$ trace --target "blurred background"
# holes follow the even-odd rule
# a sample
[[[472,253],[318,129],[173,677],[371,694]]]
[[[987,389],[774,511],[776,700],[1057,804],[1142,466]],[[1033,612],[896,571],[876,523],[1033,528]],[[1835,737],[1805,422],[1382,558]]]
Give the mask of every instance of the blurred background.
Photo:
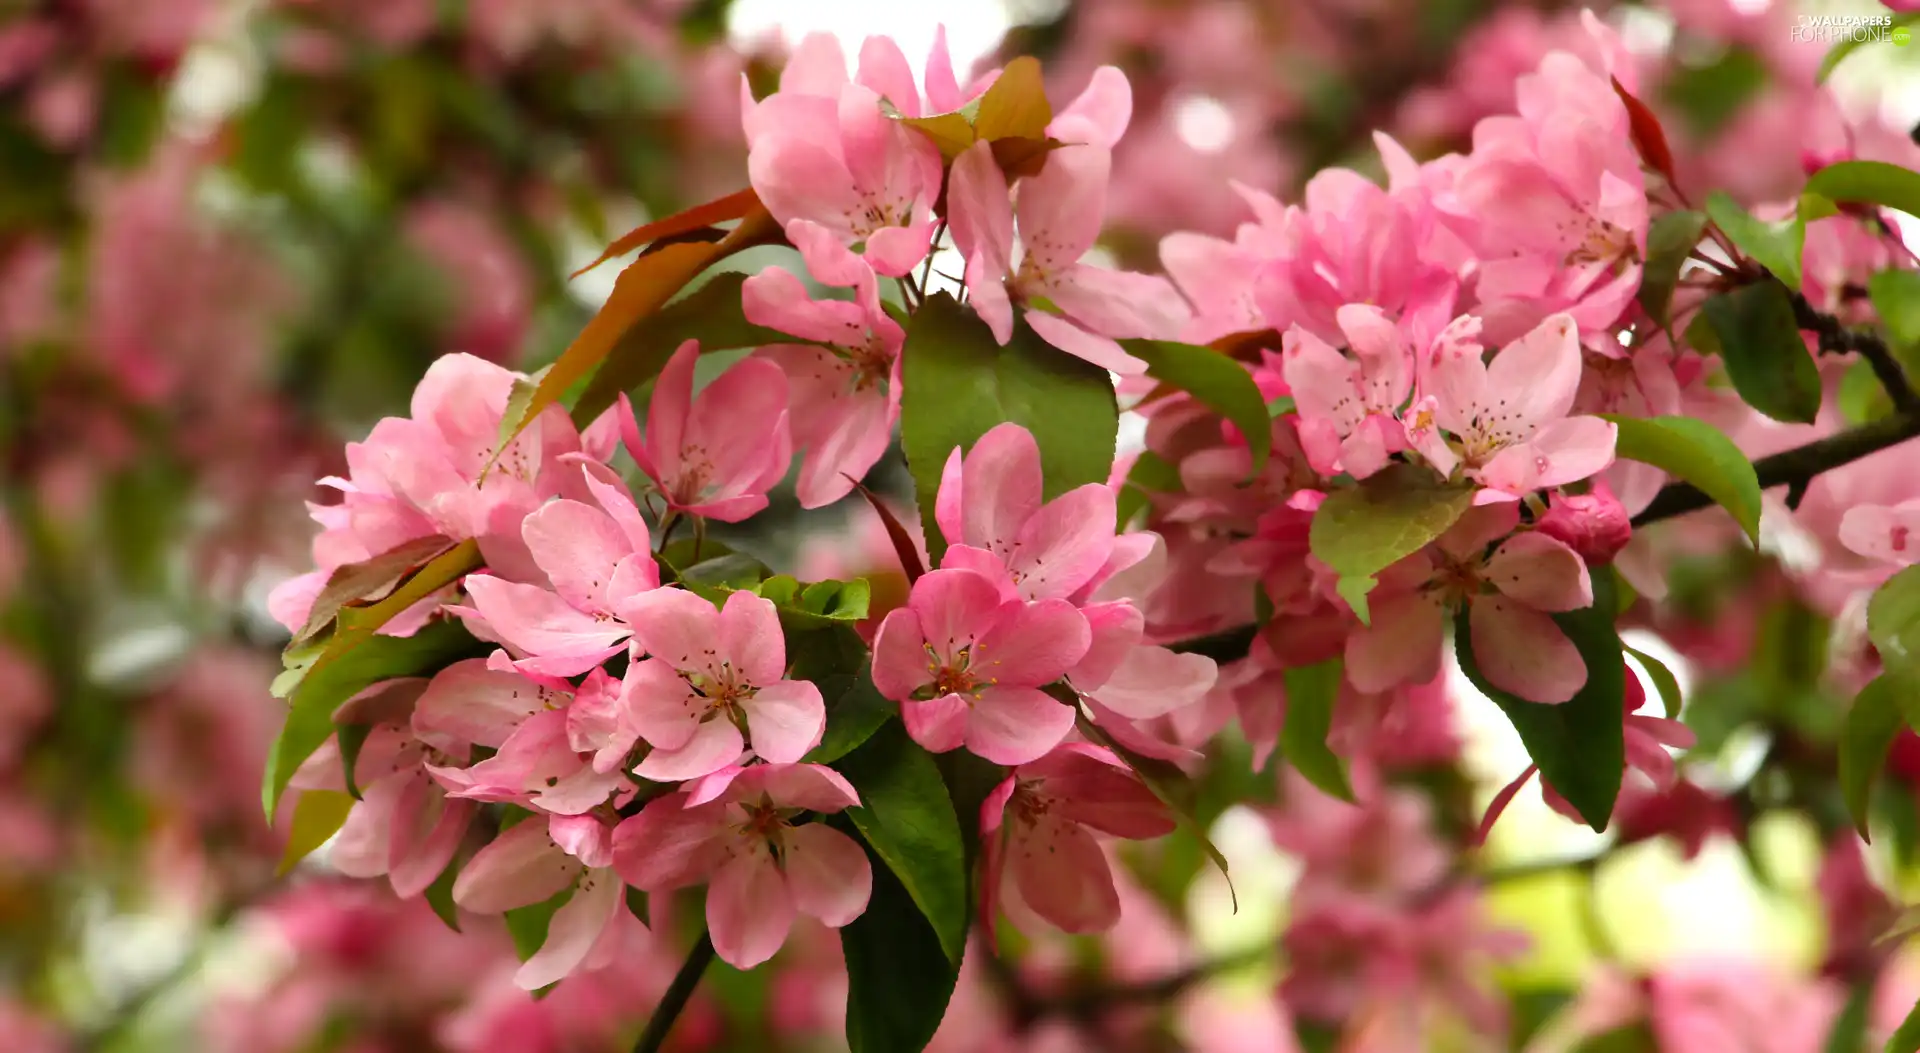
[[[1023,52],[1045,59],[1056,99],[1072,96],[1099,64],[1121,64],[1135,85],[1134,123],[1116,156],[1106,253],[1152,269],[1160,236],[1180,229],[1227,235],[1248,215],[1229,178],[1296,200],[1314,171],[1342,164],[1379,176],[1371,131],[1388,129],[1421,158],[1467,147],[1475,120],[1513,108],[1513,82],[1552,48],[1584,49],[1579,6],[1548,0],[308,0],[0,0],[0,976],[0,1052],[202,1050],[264,1053],[623,1050],[677,966],[686,935],[659,932],[657,951],[534,1000],[511,985],[515,951],[495,919],[467,918],[456,936],[423,903],[329,876],[321,859],[282,879],[256,787],[280,714],[266,690],[286,638],[263,606],[272,585],[307,568],[313,481],[343,468],[342,444],[396,413],[434,356],[463,351],[527,370],[555,357],[607,293],[614,269],[565,278],[627,227],[745,186],[738,82],[771,91],[786,50],[807,32],[892,34],[917,64],[944,23],[959,68]],[[1488,981],[1511,996],[1513,1049],[1599,976],[1652,974],[1726,960],[1835,1016],[1848,995],[1838,973],[1833,867],[1869,868],[1897,887],[1920,838],[1920,742],[1909,741],[1877,853],[1832,862],[1840,819],[1752,776],[1783,741],[1829,758],[1848,690],[1829,681],[1834,612],[1804,592],[1802,529],[1776,515],[1768,557],[1703,560],[1683,582],[1690,619],[1644,627],[1630,640],[1677,671],[1704,744],[1689,767],[1689,817],[1597,862],[1604,843],[1523,793],[1494,836],[1482,905],[1517,941]],[[973,960],[938,1049],[1315,1049],[1298,993],[1279,984],[1296,860],[1275,841],[1277,778],[1229,731],[1212,743],[1203,815],[1234,865],[1238,911],[1189,838],[1126,848],[1125,922],[1110,938],[1009,943],[1012,974]],[[1750,204],[1792,197],[1810,160],[1851,154],[1914,163],[1920,48],[1866,47],[1817,87],[1825,46],[1793,39],[1786,0],[1678,0],[1598,9],[1642,63],[1642,93],[1665,116],[1689,188],[1725,187]],[[677,1050],[837,1049],[844,987],[832,934],[809,930],[755,975],[715,968],[671,1044]],[[1526,761],[1496,712],[1450,681],[1447,716],[1458,750],[1410,765],[1409,790],[1455,838]],[[874,522],[843,507],[801,519],[790,500],[753,525],[776,567],[808,577],[886,573],[892,560]],[[1912,983],[1881,996],[1897,1021]]]

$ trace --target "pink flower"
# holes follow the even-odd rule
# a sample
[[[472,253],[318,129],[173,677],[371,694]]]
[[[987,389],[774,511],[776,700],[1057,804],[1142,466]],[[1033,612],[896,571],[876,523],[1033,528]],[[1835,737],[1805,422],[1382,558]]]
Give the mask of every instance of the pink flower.
[[[1469,610],[1474,661],[1490,684],[1535,702],[1556,703],[1570,699],[1587,681],[1584,659],[1548,613],[1585,608],[1594,602],[1587,566],[1567,544],[1539,532],[1513,533],[1519,514],[1512,504],[1473,509],[1425,551],[1389,569],[1373,605],[1371,624],[1354,629],[1345,644],[1347,680],[1362,691],[1381,692],[1401,683],[1427,683],[1438,673],[1441,645],[1449,612],[1464,604]],[[1488,545],[1504,539],[1488,556]]]
[[[1066,932],[1079,933],[1107,930],[1120,918],[1120,906],[1109,865],[1093,831],[1142,841],[1169,834],[1176,826],[1172,814],[1132,771],[1106,750],[1080,743],[1065,743],[1039,759],[1021,766],[989,795],[981,806],[980,831],[987,844],[984,917],[992,925],[994,896],[1004,888],[1042,918]]]
[[[1408,339],[1380,309],[1360,303],[1339,307],[1336,316],[1354,358],[1348,358],[1306,330],[1293,326],[1284,337],[1284,372],[1300,418],[1297,434],[1314,470],[1327,477],[1344,472],[1357,479],[1367,478],[1386,465],[1388,457],[1406,446],[1404,431],[1395,417],[1413,387],[1413,349]]]
[[[488,574],[472,574],[465,580],[472,607],[449,606],[483,637],[502,641],[522,655],[515,668],[536,676],[573,676],[594,668],[621,650],[632,632],[625,613],[636,597],[659,586],[659,571],[651,552],[649,530],[629,495],[605,467],[583,467],[583,486],[594,503],[563,499],[549,502],[525,518],[521,531],[527,553],[552,588],[505,580]]]
[[[282,583],[268,599],[275,618],[297,632],[333,568],[368,559],[410,541],[438,534],[457,539],[476,538],[494,575],[535,582],[543,576],[522,539],[522,523],[548,499],[560,495],[587,497],[580,489],[580,468],[563,460],[582,453],[599,460],[611,452],[592,428],[585,436],[574,428],[562,406],[550,407],[527,426],[487,471],[513,384],[522,376],[468,354],[437,358],[413,394],[411,417],[380,420],[364,442],[347,445],[348,478],[327,478],[320,482],[343,493],[340,504],[308,507],[323,529],[312,546],[318,569]],[[430,600],[386,631],[413,632],[438,605]]]
[[[871,289],[876,274],[898,277],[909,273],[929,253],[935,224],[933,205],[941,190],[942,162],[938,148],[926,136],[888,117],[873,81],[904,96],[891,102],[903,112],[918,113],[918,100],[897,48],[881,45],[863,49],[860,81],[849,82],[838,46],[817,35],[805,42],[777,92],[758,103],[743,99],[744,124],[750,149],[748,167],[753,188],[799,250],[815,278],[828,284]],[[904,88],[894,82],[905,74]]]
[[[1099,235],[1111,160],[1110,151],[1099,145],[1068,146],[1051,152],[1041,173],[1021,179],[1017,208],[988,142],[969,147],[953,164],[948,193],[949,215],[954,242],[966,258],[965,281],[973,306],[1002,345],[1012,339],[1014,302],[1024,305],[1026,322],[1049,344],[1101,367],[1129,375],[1144,372],[1145,363],[1124,351],[1115,340],[1125,338],[1173,338],[1185,327],[1189,311],[1170,283],[1159,277],[1109,270],[1079,262]],[[1015,262],[1015,217],[1023,251]]]
[[[769,268],[747,279],[742,288],[744,314],[749,321],[826,345],[775,345],[762,348],[755,355],[778,364],[788,382],[793,445],[806,453],[796,487],[801,506],[811,509],[831,504],[847,494],[884,454],[900,411],[899,369],[904,330],[869,296],[860,303],[811,299],[798,279],[783,269]]]
[[[469,861],[454,883],[453,898],[464,909],[487,915],[538,903],[571,889],[571,898],[553,914],[543,947],[520,966],[514,981],[523,990],[538,990],[577,972],[609,966],[621,943],[620,929],[633,923],[625,905],[624,884],[613,870],[613,832],[596,816],[530,817],[502,833]]]
[[[621,397],[621,428],[626,448],[675,511],[728,522],[742,521],[767,507],[766,491],[783,479],[791,459],[792,446],[788,428],[788,394],[785,376],[773,362],[750,358],[735,364],[694,397],[694,368],[699,354],[697,342],[689,340],[676,351],[655,383],[644,438],[626,396]]]
[[[450,341],[453,347],[492,361],[509,361],[518,353],[533,306],[533,278],[517,247],[494,219],[481,209],[448,201],[426,201],[412,207],[403,221],[406,238],[440,273],[449,294]],[[380,9],[393,12],[397,5],[382,2]]]
[[[1616,426],[1596,416],[1568,416],[1581,381],[1582,361],[1574,321],[1565,314],[1553,316],[1485,362],[1478,338],[1480,324],[1473,316],[1461,316],[1436,339],[1418,399],[1404,416],[1408,443],[1444,476],[1464,464],[1467,476],[1486,488],[1475,496],[1476,503],[1516,500],[1538,489],[1560,486],[1593,476],[1612,464]],[[1453,434],[1457,442],[1449,443],[1440,430]]]
[[[614,831],[613,860],[619,874],[634,886],[654,893],[709,882],[705,915],[720,958],[744,970],[770,959],[785,941],[796,913],[805,913],[836,929],[865,912],[873,876],[867,854],[848,836],[817,822],[794,824],[801,812],[834,813],[859,804],[857,792],[837,773],[823,766],[794,764],[725,769],[693,786],[653,800]]]
[[[1840,523],[1839,540],[1849,549],[1863,556],[1900,565],[1909,565],[1920,561],[1920,516],[1920,498],[1893,505],[1862,505],[1847,510]]]
[[[594,708],[619,691],[619,683],[596,667],[576,690],[561,679],[542,684],[529,679],[513,678],[513,698],[547,706],[529,715],[497,746],[497,753],[470,766],[430,763],[426,769],[446,790],[449,797],[498,803],[505,802],[558,815],[582,815],[606,802],[610,797],[631,789],[631,783],[617,770],[599,768],[573,746],[571,708],[575,702]]]
[[[328,858],[332,866],[351,877],[389,876],[397,895],[407,899],[424,891],[452,859],[477,808],[472,802],[446,794],[433,776],[433,766],[465,761],[472,745],[500,749],[522,723],[540,711],[555,692],[512,672],[489,670],[484,660],[474,659],[452,664],[429,680],[414,678],[387,681],[347,702],[336,716],[338,722],[372,724],[355,760],[355,778],[363,798],[353,806]],[[332,740],[304,762],[290,784],[299,789],[345,789],[341,754]]]
[[[901,702],[903,719],[912,738],[931,751],[945,752],[965,744],[971,751],[998,764],[1021,764],[1037,759],[1060,742],[1074,726],[1075,710],[1039,689],[1066,674],[1085,654],[1091,641],[1086,618],[1064,599],[1006,600],[994,580],[968,569],[945,568],[927,573],[915,583],[907,607],[891,612],[881,625],[874,644],[873,681],[883,696]]]
[[[1259,221],[1239,224],[1232,242],[1186,231],[1168,234],[1159,245],[1160,264],[1195,310],[1180,339],[1195,343],[1206,343],[1230,334],[1260,330],[1269,327],[1255,291],[1262,268],[1279,256],[1286,218],[1284,208],[1270,196],[1231,180],[1229,186],[1252,206]]]
[[[1636,772],[1655,789],[1663,791],[1672,788],[1679,779],[1676,766],[1666,747],[1685,749],[1693,746],[1696,740],[1694,732],[1679,720],[1638,714],[1647,701],[1645,688],[1637,674],[1628,666],[1625,680],[1623,737],[1627,772]],[[1543,798],[1557,812],[1576,822],[1584,822],[1578,811],[1543,777],[1541,785]]]
[[[747,591],[731,592],[722,609],[684,589],[670,588],[649,593],[634,604],[629,615],[641,643],[654,656],[636,664],[627,674],[622,700],[626,722],[655,748],[634,772],[658,782],[699,778],[737,762],[748,744],[761,759],[777,763],[794,763],[821,741],[825,722],[824,702],[812,682],[783,679],[786,662],[785,642],[773,602]]]

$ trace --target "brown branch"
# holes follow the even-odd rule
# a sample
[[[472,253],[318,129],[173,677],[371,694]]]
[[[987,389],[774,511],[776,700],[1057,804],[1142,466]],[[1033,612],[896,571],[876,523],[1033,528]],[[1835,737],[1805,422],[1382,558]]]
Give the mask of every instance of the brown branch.
[[[1920,395],[1916,395],[1901,364],[1884,341],[1872,332],[1848,329],[1834,315],[1816,310],[1801,292],[1790,292],[1790,299],[1799,328],[1816,334],[1821,353],[1855,353],[1867,361],[1897,410],[1909,416],[1920,412]]]

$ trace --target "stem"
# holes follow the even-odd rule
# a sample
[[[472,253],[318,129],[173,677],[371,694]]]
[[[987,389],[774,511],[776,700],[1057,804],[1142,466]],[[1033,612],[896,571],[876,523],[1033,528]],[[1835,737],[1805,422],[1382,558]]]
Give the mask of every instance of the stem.
[[[1790,291],[1790,299],[1799,328],[1817,334],[1821,353],[1856,353],[1868,362],[1896,408],[1906,414],[1920,413],[1920,396],[1916,396],[1900,363],[1878,334],[1848,329],[1833,315],[1815,310],[1802,293]]]
[[[710,933],[703,931],[700,937],[668,988],[632,1049],[632,1053],[658,1053],[677,1019],[685,1007],[706,969],[716,955]]]

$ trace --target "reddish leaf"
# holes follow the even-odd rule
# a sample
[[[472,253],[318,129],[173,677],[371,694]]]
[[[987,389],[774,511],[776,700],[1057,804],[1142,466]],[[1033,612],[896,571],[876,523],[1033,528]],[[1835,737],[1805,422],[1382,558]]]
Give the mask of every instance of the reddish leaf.
[[[1281,335],[1275,328],[1230,334],[1219,338],[1207,345],[1238,361],[1249,362],[1259,362],[1261,349],[1277,349],[1283,340]]]
[[[1662,126],[1657,116],[1640,100],[1627,91],[1615,77],[1612,86],[1624,105],[1629,115],[1631,138],[1643,161],[1651,168],[1664,176],[1670,185],[1675,182],[1673,158]]]
[[[1484,817],[1472,837],[1471,844],[1476,848],[1484,845],[1494,824],[1503,813],[1520,790],[1536,774],[1537,766],[1530,764],[1512,781],[1500,790],[1490,802]]]
[[[359,602],[375,602],[383,598],[402,581],[455,545],[455,540],[442,535],[434,535],[409,541],[367,560],[340,566],[334,570],[311,606],[307,622],[293,638],[296,643],[312,638],[330,626],[343,606]]]
[[[990,141],[1008,138],[1044,138],[1045,130],[1052,120],[1053,112],[1046,96],[1040,63],[1034,57],[1022,56],[1007,63],[1000,75],[982,96],[974,124],[976,138]]]
[[[926,572],[911,535],[887,506],[872,491],[857,480],[852,480],[854,485],[881,519],[898,556],[909,585],[916,581]]]
[[[748,188],[635,228],[616,240],[597,259],[569,276],[577,277],[611,258],[624,255],[653,241],[687,234],[723,221],[744,218],[760,204],[756,191]]]

